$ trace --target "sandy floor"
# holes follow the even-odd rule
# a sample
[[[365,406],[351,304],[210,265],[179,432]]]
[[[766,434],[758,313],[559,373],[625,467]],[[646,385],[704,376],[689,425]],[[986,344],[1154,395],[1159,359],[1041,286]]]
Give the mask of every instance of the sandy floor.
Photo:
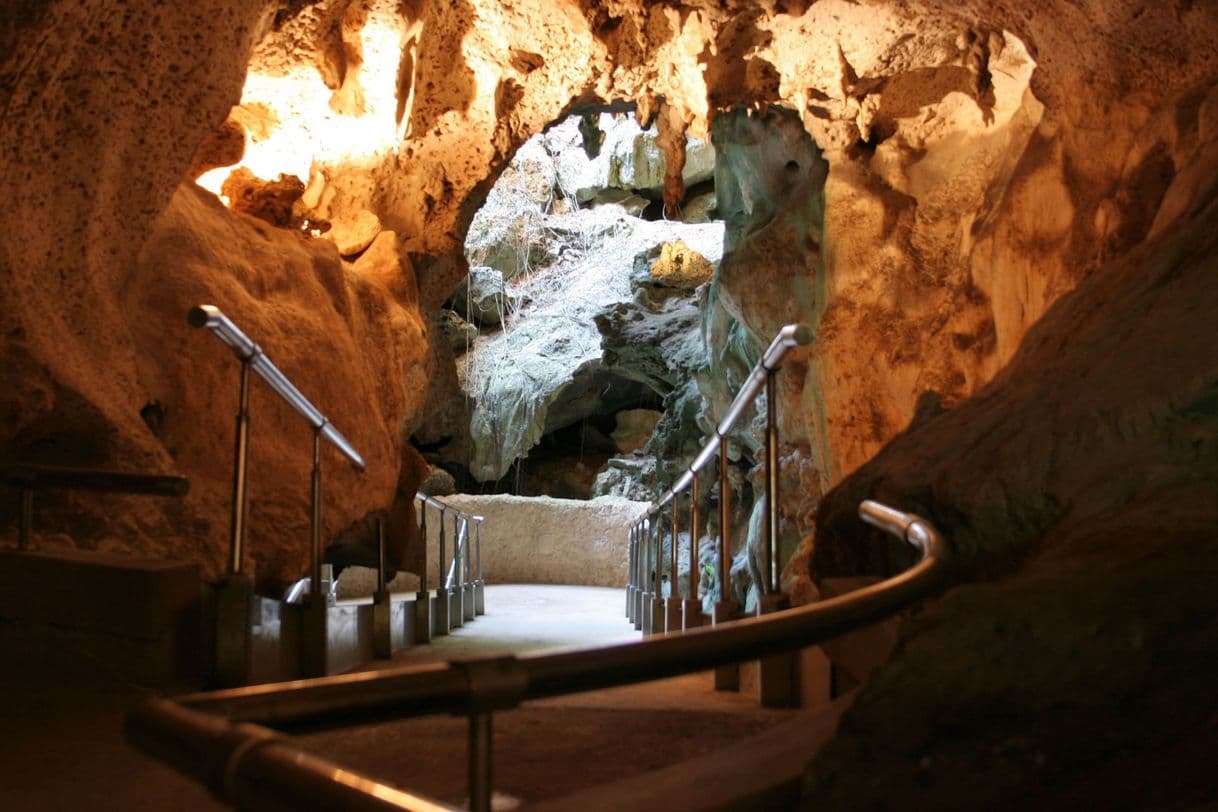
[[[790,711],[763,710],[743,696],[713,692],[708,674],[538,702],[495,715],[495,782],[500,806],[562,796],[583,786],[633,775],[702,754],[790,718]],[[4,787],[2,808],[28,810],[208,810],[218,807],[203,789],[130,749],[121,738],[122,713],[149,694],[138,686],[122,684],[85,668],[75,679],[31,673],[0,676],[0,684],[8,700],[0,742],[0,783]],[[594,646],[640,639],[624,616],[624,596],[620,589],[548,586],[500,586],[487,588],[487,614],[431,646],[406,650],[382,667],[564,647]],[[439,716],[371,725],[301,738],[308,750],[397,785],[458,804],[465,799],[465,719]]]

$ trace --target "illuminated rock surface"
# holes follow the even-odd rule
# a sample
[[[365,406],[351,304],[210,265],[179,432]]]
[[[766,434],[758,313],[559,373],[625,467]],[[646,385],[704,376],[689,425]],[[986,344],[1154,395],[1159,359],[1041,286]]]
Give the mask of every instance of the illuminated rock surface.
[[[714,416],[773,327],[794,313],[813,322],[817,338],[781,383],[785,453],[800,481],[785,516],[806,542],[786,581],[808,595],[813,574],[873,569],[845,517],[868,489],[926,512],[985,553],[979,571],[998,580],[950,594],[912,628],[893,665],[865,689],[840,745],[809,786],[824,799],[868,798],[865,788],[906,787],[927,807],[987,806],[1000,786],[1089,794],[1114,784],[1134,721],[1147,741],[1186,742],[1215,710],[1189,680],[1215,677],[1179,652],[1212,651],[1213,597],[1192,578],[1212,568],[1213,355],[1211,210],[1218,15],[1212,3],[929,2],[607,3],[547,0],[285,5],[207,0],[198,3],[22,4],[0,24],[0,368],[0,454],[7,458],[189,473],[194,490],[182,507],[124,499],[108,510],[87,497],[41,496],[35,526],[83,545],[196,559],[216,574],[224,557],[234,361],[217,343],[184,327],[183,311],[206,295],[241,321],[371,460],[363,479],[327,458],[327,530],[332,532],[393,501],[404,440],[456,387],[450,347],[422,328],[467,274],[464,240],[474,215],[517,147],[568,112],[634,107],[678,166],[687,134],[703,139],[730,126],[771,139],[748,204],[718,214],[748,223],[724,258],[721,291],[702,310],[714,381],[697,389]],[[252,555],[264,579],[294,578],[303,564],[308,428],[268,399],[256,400]],[[264,181],[291,175],[305,188],[290,214],[319,226],[370,212],[383,229],[355,264],[344,264],[331,242],[229,213],[191,187],[195,173],[237,150],[214,134],[231,118],[246,132],[243,164]],[[813,144],[827,164],[822,211],[791,210],[783,173],[780,146],[810,155]],[[1129,711],[1128,696],[1147,700],[1081,763],[1037,748],[1036,741],[1070,742]],[[976,796],[922,778],[942,760],[975,776]],[[812,511],[822,494],[844,479],[849,484],[820,509],[824,530],[814,544]],[[1171,764],[1145,762],[1167,792]],[[164,411],[155,428],[139,415],[155,399]],[[916,425],[870,467],[860,468],[911,423]],[[985,773],[959,747],[997,759]]]

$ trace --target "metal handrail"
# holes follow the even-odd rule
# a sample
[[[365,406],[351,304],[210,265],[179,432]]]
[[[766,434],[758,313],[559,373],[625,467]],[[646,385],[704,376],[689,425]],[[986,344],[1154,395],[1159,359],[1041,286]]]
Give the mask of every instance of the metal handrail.
[[[352,445],[329,421],[269,359],[258,345],[250,339],[226,316],[216,306],[200,305],[191,309],[188,314],[188,323],[197,328],[207,327],[244,363],[248,363],[252,369],[260,375],[273,390],[299,413],[357,467],[362,470],[366,468],[365,461]]]
[[[222,799],[245,808],[267,808],[266,798],[250,795],[260,780],[269,779],[289,794],[276,800],[308,808],[318,802],[302,790],[325,776],[340,786],[348,809],[435,809],[430,800],[391,797],[387,786],[300,753],[270,731],[250,723],[316,730],[446,712],[469,714],[471,809],[490,809],[490,714],[528,700],[650,681],[753,659],[818,643],[883,619],[932,594],[946,583],[952,556],[951,546],[926,519],[864,501],[859,516],[916,547],[921,557],[909,570],[856,592],[784,612],[637,642],[587,650],[496,658],[361,673],[184,696],[174,701],[154,700],[128,715],[125,726],[128,739],[146,753],[207,784]],[[281,757],[273,766],[261,763],[261,742],[270,742]],[[242,775],[240,783],[227,778]]]
[[[18,549],[26,550],[30,548],[33,520],[33,493],[38,490],[61,489],[172,497],[183,497],[189,492],[189,480],[181,476],[57,466],[27,463],[0,465],[0,482],[19,491],[20,499],[18,538]]]
[[[779,331],[751,371],[709,439],[669,489],[659,496],[630,530],[626,615],[645,634],[689,629],[703,624],[698,575],[698,544],[700,520],[698,473],[718,455],[720,534],[719,588],[720,596],[712,614],[712,622],[719,623],[731,619],[738,609],[728,593],[731,562],[731,515],[728,452],[728,436],[763,390],[766,394],[765,477],[764,569],[761,584],[763,611],[773,611],[786,605],[780,589],[779,499],[777,394],[776,375],[788,351],[811,342],[814,333],[808,325],[788,324]],[[678,500],[683,492],[690,490],[690,578],[687,596],[683,601],[678,592],[677,539],[680,531]],[[665,507],[670,521],[669,597],[666,603],[662,596]]]
[[[716,454],[724,440],[739,421],[745,411],[765,388],[769,374],[778,369],[788,350],[811,343],[814,334],[812,328],[803,324],[792,324],[784,326],[775,337],[738,392],[727,411],[702,449],[678,480],[654,502],[647,515],[654,516],[680,493],[689,488],[693,478]]]

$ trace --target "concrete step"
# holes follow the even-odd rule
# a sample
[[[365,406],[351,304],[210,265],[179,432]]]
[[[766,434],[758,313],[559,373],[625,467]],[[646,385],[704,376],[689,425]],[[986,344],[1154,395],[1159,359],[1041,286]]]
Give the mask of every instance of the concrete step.
[[[72,674],[99,668],[136,684],[163,687],[195,684],[202,678],[204,667],[202,585],[197,565],[135,558],[85,551],[28,551],[4,550],[0,552],[0,645],[5,649],[5,661],[15,668],[41,668],[53,673]]]

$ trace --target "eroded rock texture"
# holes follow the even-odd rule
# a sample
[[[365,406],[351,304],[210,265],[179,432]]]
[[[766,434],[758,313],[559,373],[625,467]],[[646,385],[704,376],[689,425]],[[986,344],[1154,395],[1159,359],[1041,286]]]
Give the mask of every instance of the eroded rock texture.
[[[1218,566],[1218,504],[1211,497],[1218,474],[1218,363],[1203,337],[1214,306],[1218,211],[1210,142],[1167,194],[1189,198],[1185,215],[1141,248],[1103,267],[1056,303],[1027,336],[1012,362],[979,395],[951,410],[927,413],[830,494],[818,516],[817,572],[828,574],[874,571],[886,543],[864,532],[854,514],[859,499],[871,495],[922,512],[941,527],[963,555],[962,575],[1016,573],[952,591],[911,623],[898,658],[868,685],[847,717],[842,734],[812,771],[813,806],[856,803],[876,808],[933,805],[959,809],[1014,804],[1019,796],[1035,807],[1056,796],[1102,798],[1101,806],[1154,807],[1163,796],[1208,797],[1191,749],[1214,740],[1211,723],[1218,706],[1209,687],[1218,677],[1210,582]],[[1157,759],[1163,741],[1173,742],[1179,786],[1133,766],[1143,758]],[[1090,775],[1098,762],[1105,780]]]
[[[196,489],[184,505],[48,497],[36,519],[47,532],[71,531],[76,544],[197,558],[215,574],[224,558],[231,360],[180,321],[198,294],[240,315],[285,368],[371,459],[363,479],[334,465],[327,529],[347,526],[400,493],[401,437],[425,416],[424,393],[453,391],[452,343],[421,331],[468,272],[462,246],[474,214],[520,144],[569,112],[629,111],[658,130],[668,211],[693,160],[684,145],[735,123],[803,154],[766,168],[739,212],[775,211],[748,224],[702,308],[703,332],[717,359],[687,405],[712,415],[773,327],[794,312],[814,323],[817,341],[783,379],[781,408],[796,501],[783,506],[788,528],[805,540],[785,579],[809,596],[814,576],[874,569],[847,515],[855,498],[873,492],[925,511],[983,555],[966,572],[995,579],[951,593],[910,630],[895,662],[860,695],[855,714],[809,786],[821,798],[873,800],[869,787],[906,788],[927,807],[993,804],[997,787],[1018,785],[1056,802],[1113,784],[1135,720],[1151,742],[1195,742],[1187,721],[1213,711],[1191,680],[1212,675],[1190,652],[1212,651],[1212,597],[1198,582],[1212,549],[1204,494],[1212,492],[1212,295],[1200,280],[1212,266],[1212,211],[1218,11],[1202,2],[848,2],[456,2],[58,2],[7,8],[0,17],[0,360],[0,457],[190,472]],[[304,524],[303,427],[270,404],[259,404],[254,447],[272,451],[253,499],[261,575],[271,580],[298,575],[304,555],[291,539]],[[265,182],[291,174],[305,187],[281,230],[223,209],[189,186],[201,169],[237,152],[232,121],[245,132],[242,163]],[[1077,742],[1130,709],[1137,709],[1083,763],[1034,744]],[[939,758],[984,777],[973,795],[924,778]],[[823,204],[782,184],[788,161],[799,179],[824,160]],[[999,656],[950,659],[962,640]],[[587,124],[579,132],[590,155],[607,146]],[[811,506],[841,481],[822,509],[814,538]],[[913,423],[882,459],[861,467]],[[436,435],[452,428],[432,411]]]

